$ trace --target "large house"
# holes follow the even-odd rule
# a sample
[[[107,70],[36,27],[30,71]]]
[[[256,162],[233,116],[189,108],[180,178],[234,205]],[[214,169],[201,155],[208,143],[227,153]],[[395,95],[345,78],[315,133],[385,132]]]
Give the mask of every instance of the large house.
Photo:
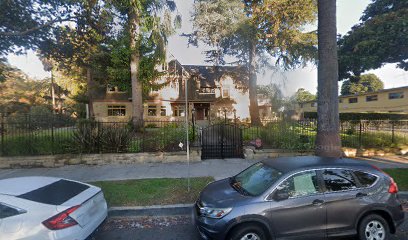
[[[402,87],[382,90],[375,92],[343,96],[339,96],[339,113],[344,113],[408,113],[408,86]],[[311,101],[309,102],[299,103],[297,107],[297,111],[300,116],[306,112],[317,112],[317,101]]]
[[[187,98],[190,120],[194,111],[195,120],[203,123],[218,119],[224,119],[226,115],[228,119],[236,119],[239,121],[250,121],[249,107],[248,74],[244,67],[234,66],[210,66],[182,65],[176,60],[172,60],[162,69],[166,72],[163,77],[156,82],[162,86],[158,91],[151,91],[144,104],[144,119],[147,121],[176,121],[185,119],[186,87],[187,84]],[[132,103],[130,94],[122,91],[114,86],[106,86],[106,88],[100,89],[92,101],[95,120],[107,122],[128,121],[132,118]],[[261,119],[265,120],[269,120],[273,118],[272,107],[267,98],[259,95],[258,100]]]

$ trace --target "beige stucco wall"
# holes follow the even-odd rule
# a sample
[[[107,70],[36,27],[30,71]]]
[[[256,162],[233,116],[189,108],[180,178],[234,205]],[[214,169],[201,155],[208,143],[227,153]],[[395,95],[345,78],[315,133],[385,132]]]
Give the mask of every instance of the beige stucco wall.
[[[95,120],[103,122],[129,122],[132,116],[132,103],[130,102],[93,102],[93,107],[95,116]],[[108,106],[125,106],[126,108],[126,116],[108,116]]]
[[[213,95],[207,99],[206,95],[199,95],[200,99],[189,100],[189,119],[191,119],[191,111],[194,107],[194,102],[210,103],[210,119],[224,118],[224,109],[227,109],[227,118],[232,119],[234,118],[234,108],[236,111],[236,116],[239,121],[248,121],[250,117],[249,105],[250,107],[249,94],[248,89],[242,86],[237,86],[229,75],[215,81],[215,96]],[[174,116],[172,104],[179,98],[180,88],[185,86],[179,78],[162,79],[159,83],[168,83],[163,88],[158,91],[152,91],[150,94],[150,100],[146,101],[144,105],[144,119],[147,121],[183,121],[186,117],[178,116]],[[132,103],[129,101],[94,101],[93,106],[96,120],[106,122],[124,122],[129,121],[132,117]],[[126,116],[108,116],[108,106],[112,105],[121,106],[126,106]],[[266,109],[266,114],[265,119],[270,119],[274,116],[269,107],[260,110],[261,117]],[[148,114],[149,106],[154,106],[156,109],[156,116],[149,116]],[[222,91],[225,87],[229,89],[229,97],[224,97]],[[161,116],[161,109],[162,105],[166,110],[166,116]],[[179,102],[182,107],[185,102]]]
[[[350,96],[340,97],[341,101],[343,101],[339,103],[339,111],[342,112],[401,112],[408,113],[408,88],[397,90],[387,91],[376,93],[364,94],[357,96]],[[318,107],[312,107],[313,102],[303,103],[303,108],[298,107],[298,112],[316,112]],[[389,99],[389,94],[394,92],[404,92],[404,98],[398,99]],[[366,97],[371,95],[378,95],[378,100],[369,102],[366,101]],[[349,103],[349,98],[355,98],[359,98],[357,103]]]

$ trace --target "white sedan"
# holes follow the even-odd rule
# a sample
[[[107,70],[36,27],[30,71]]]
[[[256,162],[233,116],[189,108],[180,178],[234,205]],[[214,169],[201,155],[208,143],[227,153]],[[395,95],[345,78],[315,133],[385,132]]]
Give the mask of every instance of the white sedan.
[[[0,240],[83,240],[90,236],[102,223],[107,218],[107,204],[103,194],[100,188],[87,184],[66,179],[46,177],[20,177],[0,180]]]

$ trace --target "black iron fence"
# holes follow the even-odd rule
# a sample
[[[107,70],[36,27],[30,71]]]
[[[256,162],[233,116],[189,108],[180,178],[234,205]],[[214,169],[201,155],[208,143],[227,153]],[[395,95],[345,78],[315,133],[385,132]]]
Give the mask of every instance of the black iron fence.
[[[58,115],[42,116],[25,115],[19,116],[0,116],[0,156],[9,156],[68,154],[95,153],[125,153],[186,151],[186,126],[184,121],[146,121],[141,129],[135,129],[131,123],[123,122],[97,122],[85,120],[80,120]],[[240,125],[242,132],[242,141],[244,145],[252,145],[257,147],[292,150],[297,151],[310,151],[314,149],[318,123],[314,120],[302,120],[300,121],[272,121],[256,127]],[[408,120],[393,121],[379,120],[345,121],[341,123],[340,133],[343,146],[355,148],[390,148],[408,145]],[[202,129],[190,123],[188,128],[190,144],[200,148],[202,139]]]
[[[244,144],[249,145],[256,145],[256,140],[261,141],[263,148],[270,148],[285,149],[301,151],[309,151],[315,149],[315,142],[317,131],[317,121],[313,119],[311,120],[287,121],[274,121],[266,123],[262,126],[252,127],[244,127],[243,132]],[[343,146],[353,148],[389,148],[398,147],[402,145],[408,145],[408,120],[400,120],[396,121],[386,120],[358,120],[354,121],[342,121],[340,124],[340,135]]]
[[[170,121],[145,121],[144,126],[140,129],[135,129],[131,123],[123,122],[99,122],[66,118],[55,115],[47,118],[40,116],[18,117],[9,118],[2,116],[0,124],[0,156],[7,156],[41,155],[64,154],[99,153],[124,153],[185,151],[186,147],[186,127],[184,122]],[[191,126],[189,129],[190,141],[194,143],[199,132],[198,130],[193,130]]]

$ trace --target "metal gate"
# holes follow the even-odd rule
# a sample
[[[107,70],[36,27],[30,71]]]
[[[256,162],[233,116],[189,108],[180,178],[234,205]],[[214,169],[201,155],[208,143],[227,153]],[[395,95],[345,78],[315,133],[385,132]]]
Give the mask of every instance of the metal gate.
[[[208,159],[241,158],[245,157],[243,156],[243,146],[242,129],[236,125],[226,124],[217,124],[204,128],[202,131],[202,148],[201,159]]]

